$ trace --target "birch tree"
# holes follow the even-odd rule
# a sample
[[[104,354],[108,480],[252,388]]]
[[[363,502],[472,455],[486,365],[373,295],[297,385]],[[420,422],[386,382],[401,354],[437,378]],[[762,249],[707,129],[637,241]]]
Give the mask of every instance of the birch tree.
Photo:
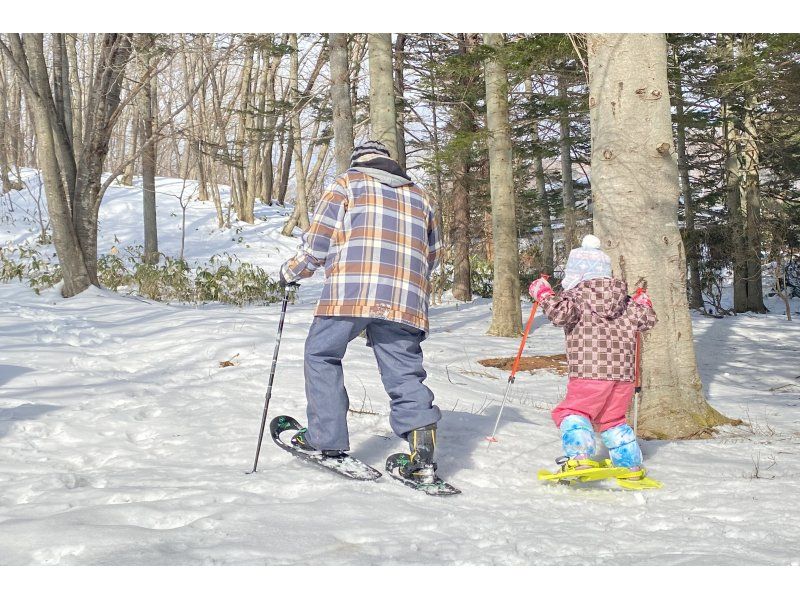
[[[590,34],[588,38],[590,93],[589,103],[592,138],[591,166],[594,201],[594,230],[603,243],[603,249],[611,256],[614,274],[627,281],[629,287],[645,286],[652,299],[659,322],[645,337],[642,364],[643,393],[640,414],[639,433],[646,438],[689,438],[705,432],[715,426],[731,422],[707,404],[698,373],[686,293],[686,262],[677,220],[679,181],[673,145],[667,82],[667,56],[666,37],[662,34]]]
[[[489,173],[492,213],[493,262],[494,266],[492,322],[487,334],[511,337],[521,335],[521,317],[519,271],[519,248],[517,234],[513,180],[511,134],[509,121],[507,72],[498,55],[504,44],[503,34],[484,33],[484,42],[496,52],[485,61],[486,102],[489,161]]]

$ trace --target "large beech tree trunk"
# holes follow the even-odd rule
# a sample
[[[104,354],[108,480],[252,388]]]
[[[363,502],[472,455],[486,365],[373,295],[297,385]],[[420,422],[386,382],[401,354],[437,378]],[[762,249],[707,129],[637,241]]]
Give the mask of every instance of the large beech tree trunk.
[[[508,89],[507,72],[498,55],[492,55],[485,63],[486,99],[492,219],[492,233],[494,249],[494,265],[492,321],[487,334],[510,337],[521,335],[521,316],[519,270],[519,254],[513,185],[512,152],[508,104]],[[484,43],[500,52],[504,44],[503,34],[484,33]]]
[[[645,334],[642,367],[643,390],[638,432],[645,438],[686,438],[699,435],[718,425],[732,422],[707,404],[697,369],[686,291],[685,255],[677,220],[679,190],[678,173],[674,153],[667,81],[667,56],[666,37],[662,34],[590,34],[588,38],[592,148],[591,160],[595,234],[602,240],[604,250],[611,256],[615,276],[625,279],[631,290],[637,286],[646,286],[659,320],[653,330]]]
[[[392,158],[397,159],[399,155],[397,145],[397,123],[392,62],[392,45],[390,33],[370,33],[368,37],[368,45],[370,88],[370,122],[371,138],[382,142],[388,149]]]

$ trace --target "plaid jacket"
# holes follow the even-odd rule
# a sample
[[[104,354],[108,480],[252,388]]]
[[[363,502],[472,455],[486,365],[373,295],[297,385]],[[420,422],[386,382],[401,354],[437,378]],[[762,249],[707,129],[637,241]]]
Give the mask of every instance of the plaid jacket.
[[[559,295],[550,295],[541,301],[541,307],[553,324],[565,328],[569,376],[573,378],[632,381],[635,377],[635,354],[637,333],[651,329],[657,321],[654,309],[634,304],[627,295],[627,287],[624,281],[612,278],[598,278],[583,282]]]
[[[300,252],[281,267],[283,276],[289,283],[309,276],[324,265],[325,283],[314,315],[381,318],[406,324],[427,332],[430,277],[441,255],[442,245],[434,206],[421,189],[410,181],[396,186],[382,183],[380,179],[351,168],[339,177],[326,191],[317,205],[308,230],[303,234]]]

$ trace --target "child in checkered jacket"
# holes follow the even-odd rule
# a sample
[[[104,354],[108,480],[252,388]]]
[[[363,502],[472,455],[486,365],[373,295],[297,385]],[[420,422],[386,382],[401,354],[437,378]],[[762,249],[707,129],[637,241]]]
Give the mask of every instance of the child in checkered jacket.
[[[552,412],[552,418],[561,431],[564,454],[568,459],[566,468],[598,466],[590,459],[596,452],[595,429],[607,448],[614,466],[642,470],[642,454],[634,432],[626,421],[626,414],[634,394],[636,344],[638,333],[651,329],[657,321],[650,298],[641,290],[632,297],[628,296],[626,282],[612,277],[610,257],[600,249],[600,240],[592,234],[582,240],[582,246],[571,251],[562,283],[563,291],[557,296],[544,276],[530,283],[529,293],[540,305],[552,323],[565,329],[569,374],[566,397]]]

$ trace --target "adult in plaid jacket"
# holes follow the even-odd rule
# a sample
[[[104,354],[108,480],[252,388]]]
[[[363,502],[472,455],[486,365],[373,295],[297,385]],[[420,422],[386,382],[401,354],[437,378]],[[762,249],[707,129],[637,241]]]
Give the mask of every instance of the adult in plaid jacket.
[[[337,178],[318,203],[297,255],[281,266],[281,281],[286,284],[312,275],[317,269],[324,268],[325,282],[305,345],[304,364],[308,427],[293,438],[294,445],[334,456],[350,449],[346,417],[349,404],[341,365],[348,343],[364,331],[375,354],[384,386],[391,399],[390,425],[396,434],[431,446],[410,447],[417,458],[416,469],[432,467],[436,424],[441,416],[431,391],[422,383],[426,377],[420,343],[427,335],[430,279],[442,250],[435,205],[392,158],[383,144],[371,140],[356,147],[351,158],[351,167]]]
[[[651,329],[657,321],[649,296],[642,291],[632,298],[628,296],[626,282],[611,277],[611,260],[601,249],[599,239],[593,235],[586,235],[581,246],[570,253],[562,285],[564,289],[560,295],[555,295],[545,278],[531,282],[530,293],[554,325],[564,327],[569,371],[566,397],[552,412],[553,421],[561,429],[564,454],[576,462],[590,459],[596,449],[594,428],[598,430],[615,466],[642,469],[642,455],[634,433],[626,421],[626,413],[634,394],[636,344],[639,333]]]

